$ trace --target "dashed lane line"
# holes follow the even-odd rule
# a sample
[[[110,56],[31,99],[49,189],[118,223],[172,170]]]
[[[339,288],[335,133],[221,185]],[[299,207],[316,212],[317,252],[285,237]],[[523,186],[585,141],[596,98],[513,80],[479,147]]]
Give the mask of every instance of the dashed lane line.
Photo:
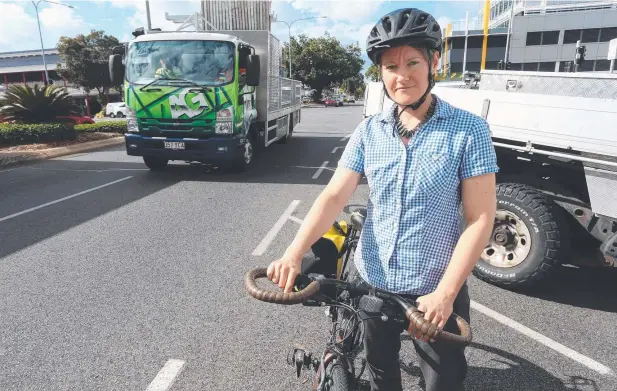
[[[254,256],[261,256],[265,252],[272,241],[274,239],[285,223],[291,216],[291,215],[299,204],[301,200],[294,200],[283,213],[263,239],[255,249],[252,254]]]
[[[96,190],[133,178],[133,176],[129,176],[124,178],[101,185],[78,193],[73,194],[69,196],[58,199],[41,205],[31,208],[0,218],[0,222],[8,220],[28,213],[63,201],[85,194],[89,193]]]
[[[173,359],[169,359],[166,363],[164,367],[159,371],[157,375],[145,391],[165,391],[169,390],[184,367],[185,361]]]
[[[317,170],[313,176],[312,179],[317,179],[321,174],[327,166],[329,162],[330,161],[325,161]]]

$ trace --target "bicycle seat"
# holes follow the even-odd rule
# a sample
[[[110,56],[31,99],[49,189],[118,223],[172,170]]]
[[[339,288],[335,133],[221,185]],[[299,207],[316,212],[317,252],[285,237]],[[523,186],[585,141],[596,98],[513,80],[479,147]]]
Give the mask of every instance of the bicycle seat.
[[[359,209],[359,210],[352,213],[350,218],[351,220],[352,227],[358,231],[361,231],[365,222],[366,216],[366,209],[362,208],[364,209]]]

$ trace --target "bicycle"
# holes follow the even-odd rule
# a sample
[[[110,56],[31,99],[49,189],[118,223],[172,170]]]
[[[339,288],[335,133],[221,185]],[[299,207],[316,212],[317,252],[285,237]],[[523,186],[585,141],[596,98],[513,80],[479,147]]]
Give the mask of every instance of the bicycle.
[[[412,324],[433,339],[464,346],[470,345],[472,338],[472,332],[468,323],[455,313],[452,314],[459,328],[460,335],[440,330],[424,319],[423,314],[414,305],[398,295],[357,283],[356,280],[347,281],[350,273],[347,269],[349,257],[356,246],[364,223],[365,214],[354,211],[351,215],[351,225],[345,221],[337,222],[312,247],[315,259],[306,258],[307,262],[303,262],[301,274],[296,278],[293,293],[263,289],[257,286],[256,279],[267,278],[267,268],[253,268],[244,277],[245,286],[250,295],[259,300],[271,303],[288,305],[301,304],[308,306],[328,306],[326,313],[332,323],[329,340],[325,349],[319,358],[299,347],[293,348],[293,358],[288,360],[288,364],[295,366],[298,379],[303,369],[314,371],[313,391],[349,391],[354,390],[364,371],[366,364],[364,360],[357,376],[354,362],[363,344],[362,333],[363,322],[370,319],[379,318],[385,321],[392,315],[396,321],[403,323],[410,334]]]

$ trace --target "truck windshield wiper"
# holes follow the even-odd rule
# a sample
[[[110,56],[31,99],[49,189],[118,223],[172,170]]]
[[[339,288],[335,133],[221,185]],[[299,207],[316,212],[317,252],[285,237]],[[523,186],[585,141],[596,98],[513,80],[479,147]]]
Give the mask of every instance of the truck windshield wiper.
[[[201,89],[208,93],[212,89],[206,86],[203,86],[193,81],[185,79],[174,78],[172,79],[164,79],[166,80],[171,84],[173,83],[171,82],[176,82],[184,84],[189,84],[193,86]]]
[[[165,81],[170,85],[177,83],[182,84],[188,84],[192,86],[196,87],[203,91],[208,92],[212,91],[210,87],[200,85],[193,81],[185,79],[164,77],[159,77],[141,87],[140,90],[142,91],[158,82]]]
[[[167,78],[156,78],[156,79],[146,84],[140,88],[140,92],[141,91],[145,90],[148,87],[156,83],[157,83],[162,80],[170,80]]]

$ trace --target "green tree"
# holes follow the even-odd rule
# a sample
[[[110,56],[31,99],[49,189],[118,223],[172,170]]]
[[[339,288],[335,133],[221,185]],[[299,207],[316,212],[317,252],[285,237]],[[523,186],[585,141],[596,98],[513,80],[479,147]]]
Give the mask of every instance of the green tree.
[[[4,97],[0,99],[0,116],[7,116],[6,120],[21,123],[35,123],[54,122],[57,116],[79,115],[79,109],[74,102],[65,89],[58,86],[50,85],[41,87],[36,83],[33,89],[30,85],[11,85],[5,93]]]
[[[361,49],[357,43],[343,46],[340,41],[326,33],[324,37],[308,38],[305,34],[291,38],[292,58],[292,78],[299,80],[315,90],[315,99],[321,99],[322,90],[339,85],[346,79],[352,78],[360,72],[364,62],[361,57]],[[288,57],[289,43],[283,48],[283,60],[289,68]]]
[[[365,85],[360,85],[355,91],[355,97],[360,98],[362,98],[364,96],[365,90]]]
[[[376,65],[374,64],[369,67],[365,73],[365,75],[369,80],[374,81],[372,82],[380,81],[380,74],[378,69]]]
[[[111,86],[110,81],[108,67],[109,56],[112,52],[113,48],[120,45],[119,40],[113,36],[107,35],[101,30],[92,30],[88,35],[80,34],[73,38],[64,36],[60,38],[57,48],[64,65],[58,64],[56,69],[58,73],[72,83],[81,87],[88,93],[95,88],[98,92],[101,103],[106,101],[103,90],[107,87],[113,87],[119,91],[121,86]]]
[[[364,78],[361,72],[358,72],[356,75],[343,81],[342,86],[348,95],[349,94],[353,94],[355,95],[357,90],[365,84]]]

